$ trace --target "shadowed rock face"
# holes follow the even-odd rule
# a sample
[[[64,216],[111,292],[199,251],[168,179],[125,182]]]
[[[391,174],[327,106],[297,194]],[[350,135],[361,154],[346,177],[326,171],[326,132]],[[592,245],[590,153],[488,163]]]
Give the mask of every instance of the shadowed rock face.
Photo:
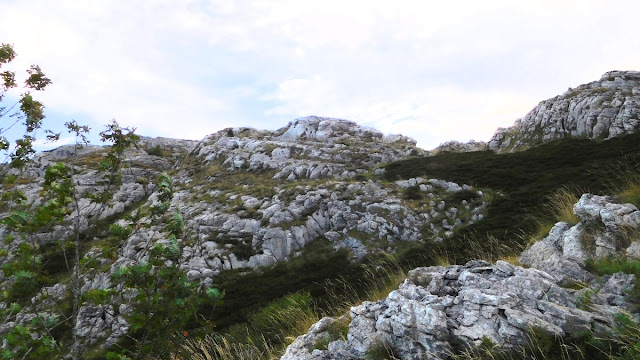
[[[600,80],[585,84],[569,90],[563,94],[541,102],[523,118],[518,120],[511,127],[498,129],[488,144],[488,148],[500,152],[509,152],[527,149],[547,141],[568,137],[579,137],[591,139],[607,139],[634,132],[640,127],[640,72],[634,71],[612,71],[604,74]]]

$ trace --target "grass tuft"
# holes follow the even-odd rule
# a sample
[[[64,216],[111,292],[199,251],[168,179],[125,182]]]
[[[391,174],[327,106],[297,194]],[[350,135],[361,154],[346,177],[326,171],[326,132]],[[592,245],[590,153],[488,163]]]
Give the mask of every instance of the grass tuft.
[[[556,221],[565,222],[574,225],[580,222],[580,218],[574,213],[573,208],[574,204],[578,202],[579,198],[578,194],[582,194],[583,191],[572,189],[568,186],[563,186],[548,197],[548,201],[543,205],[546,209]]]
[[[367,350],[365,358],[368,360],[400,360],[400,359],[392,345],[380,340],[370,346]]]
[[[622,203],[630,203],[640,208],[640,178],[638,181],[627,184],[624,189],[623,189],[618,193],[618,197]]]

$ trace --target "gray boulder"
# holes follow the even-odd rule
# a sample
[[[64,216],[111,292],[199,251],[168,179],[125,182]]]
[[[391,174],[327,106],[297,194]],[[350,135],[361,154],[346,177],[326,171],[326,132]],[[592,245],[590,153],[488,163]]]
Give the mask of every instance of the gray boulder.
[[[603,301],[599,304],[593,304],[588,312],[579,308],[579,297],[574,290],[566,289],[556,285],[554,277],[535,269],[527,269],[500,261],[494,265],[481,261],[472,261],[463,266],[417,268],[409,272],[409,277],[398,289],[390,293],[386,299],[375,302],[366,302],[350,309],[351,320],[347,339],[337,339],[329,344],[327,350],[315,349],[318,340],[327,336],[326,329],[336,319],[326,318],[314,325],[308,333],[299,337],[289,347],[281,360],[306,359],[362,359],[372,347],[383,344],[389,348],[401,359],[447,359],[453,351],[452,343],[471,348],[477,346],[486,339],[506,349],[519,347],[526,341],[528,329],[534,327],[551,336],[565,336],[586,331],[599,332],[614,325],[613,314],[620,310],[611,304],[632,279],[625,276],[618,276],[600,290]]]

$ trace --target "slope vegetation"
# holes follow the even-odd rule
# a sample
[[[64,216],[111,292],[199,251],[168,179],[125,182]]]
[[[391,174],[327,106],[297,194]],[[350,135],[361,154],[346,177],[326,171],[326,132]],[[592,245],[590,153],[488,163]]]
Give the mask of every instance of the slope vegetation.
[[[611,193],[612,188],[623,182],[627,167],[637,167],[640,162],[640,132],[602,142],[571,138],[554,141],[519,153],[497,154],[490,151],[463,153],[442,153],[432,157],[417,158],[400,161],[387,165],[384,177],[388,180],[405,179],[420,176],[440,178],[456,182],[467,183],[477,187],[487,187],[498,191],[503,196],[495,196],[484,220],[460,231],[442,245],[451,257],[452,263],[462,263],[478,256],[478,250],[490,251],[496,243],[485,239],[493,238],[499,244],[524,245],[524,234],[530,234],[536,231],[537,225],[533,219],[545,219],[552,222],[551,215],[544,205],[555,192],[564,187],[569,187],[577,195],[584,192],[601,193]],[[406,260],[415,262],[422,257],[430,257],[432,252],[428,244],[421,252],[412,251]],[[478,237],[486,240],[477,242],[480,249],[464,245],[469,239]]]

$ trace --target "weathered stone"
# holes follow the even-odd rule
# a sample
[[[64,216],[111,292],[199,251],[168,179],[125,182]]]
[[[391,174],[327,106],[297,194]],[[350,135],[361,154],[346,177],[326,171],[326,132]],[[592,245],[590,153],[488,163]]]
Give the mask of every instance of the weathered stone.
[[[594,139],[608,139],[637,131],[640,126],[640,72],[634,71],[613,71],[604,74],[600,80],[579,86],[575,89],[569,89],[566,93],[541,102],[523,118],[516,121],[514,125],[508,128],[499,128],[488,143],[488,148],[500,152],[505,152],[521,150],[552,140],[568,137],[578,137]]]
[[[500,346],[507,348],[519,346],[527,340],[526,332],[534,327],[552,336],[563,336],[591,331],[598,326],[601,332],[614,324],[611,315],[620,309],[609,304],[604,304],[590,312],[577,309],[578,294],[571,290],[557,286],[548,274],[534,269],[527,269],[502,262],[497,266],[480,261],[473,261],[462,266],[417,268],[409,272],[409,278],[396,290],[391,292],[385,299],[375,302],[364,302],[350,310],[351,321],[346,342],[341,340],[330,343],[327,350],[308,351],[318,335],[334,319],[323,319],[290,345],[282,359],[351,359],[362,358],[373,345],[382,342],[394,349],[394,354],[403,359],[446,359],[452,350],[451,344],[473,347],[488,339]],[[618,292],[621,284],[634,279],[618,278],[602,291],[608,295]],[[341,352],[339,356],[332,353],[331,348]]]

